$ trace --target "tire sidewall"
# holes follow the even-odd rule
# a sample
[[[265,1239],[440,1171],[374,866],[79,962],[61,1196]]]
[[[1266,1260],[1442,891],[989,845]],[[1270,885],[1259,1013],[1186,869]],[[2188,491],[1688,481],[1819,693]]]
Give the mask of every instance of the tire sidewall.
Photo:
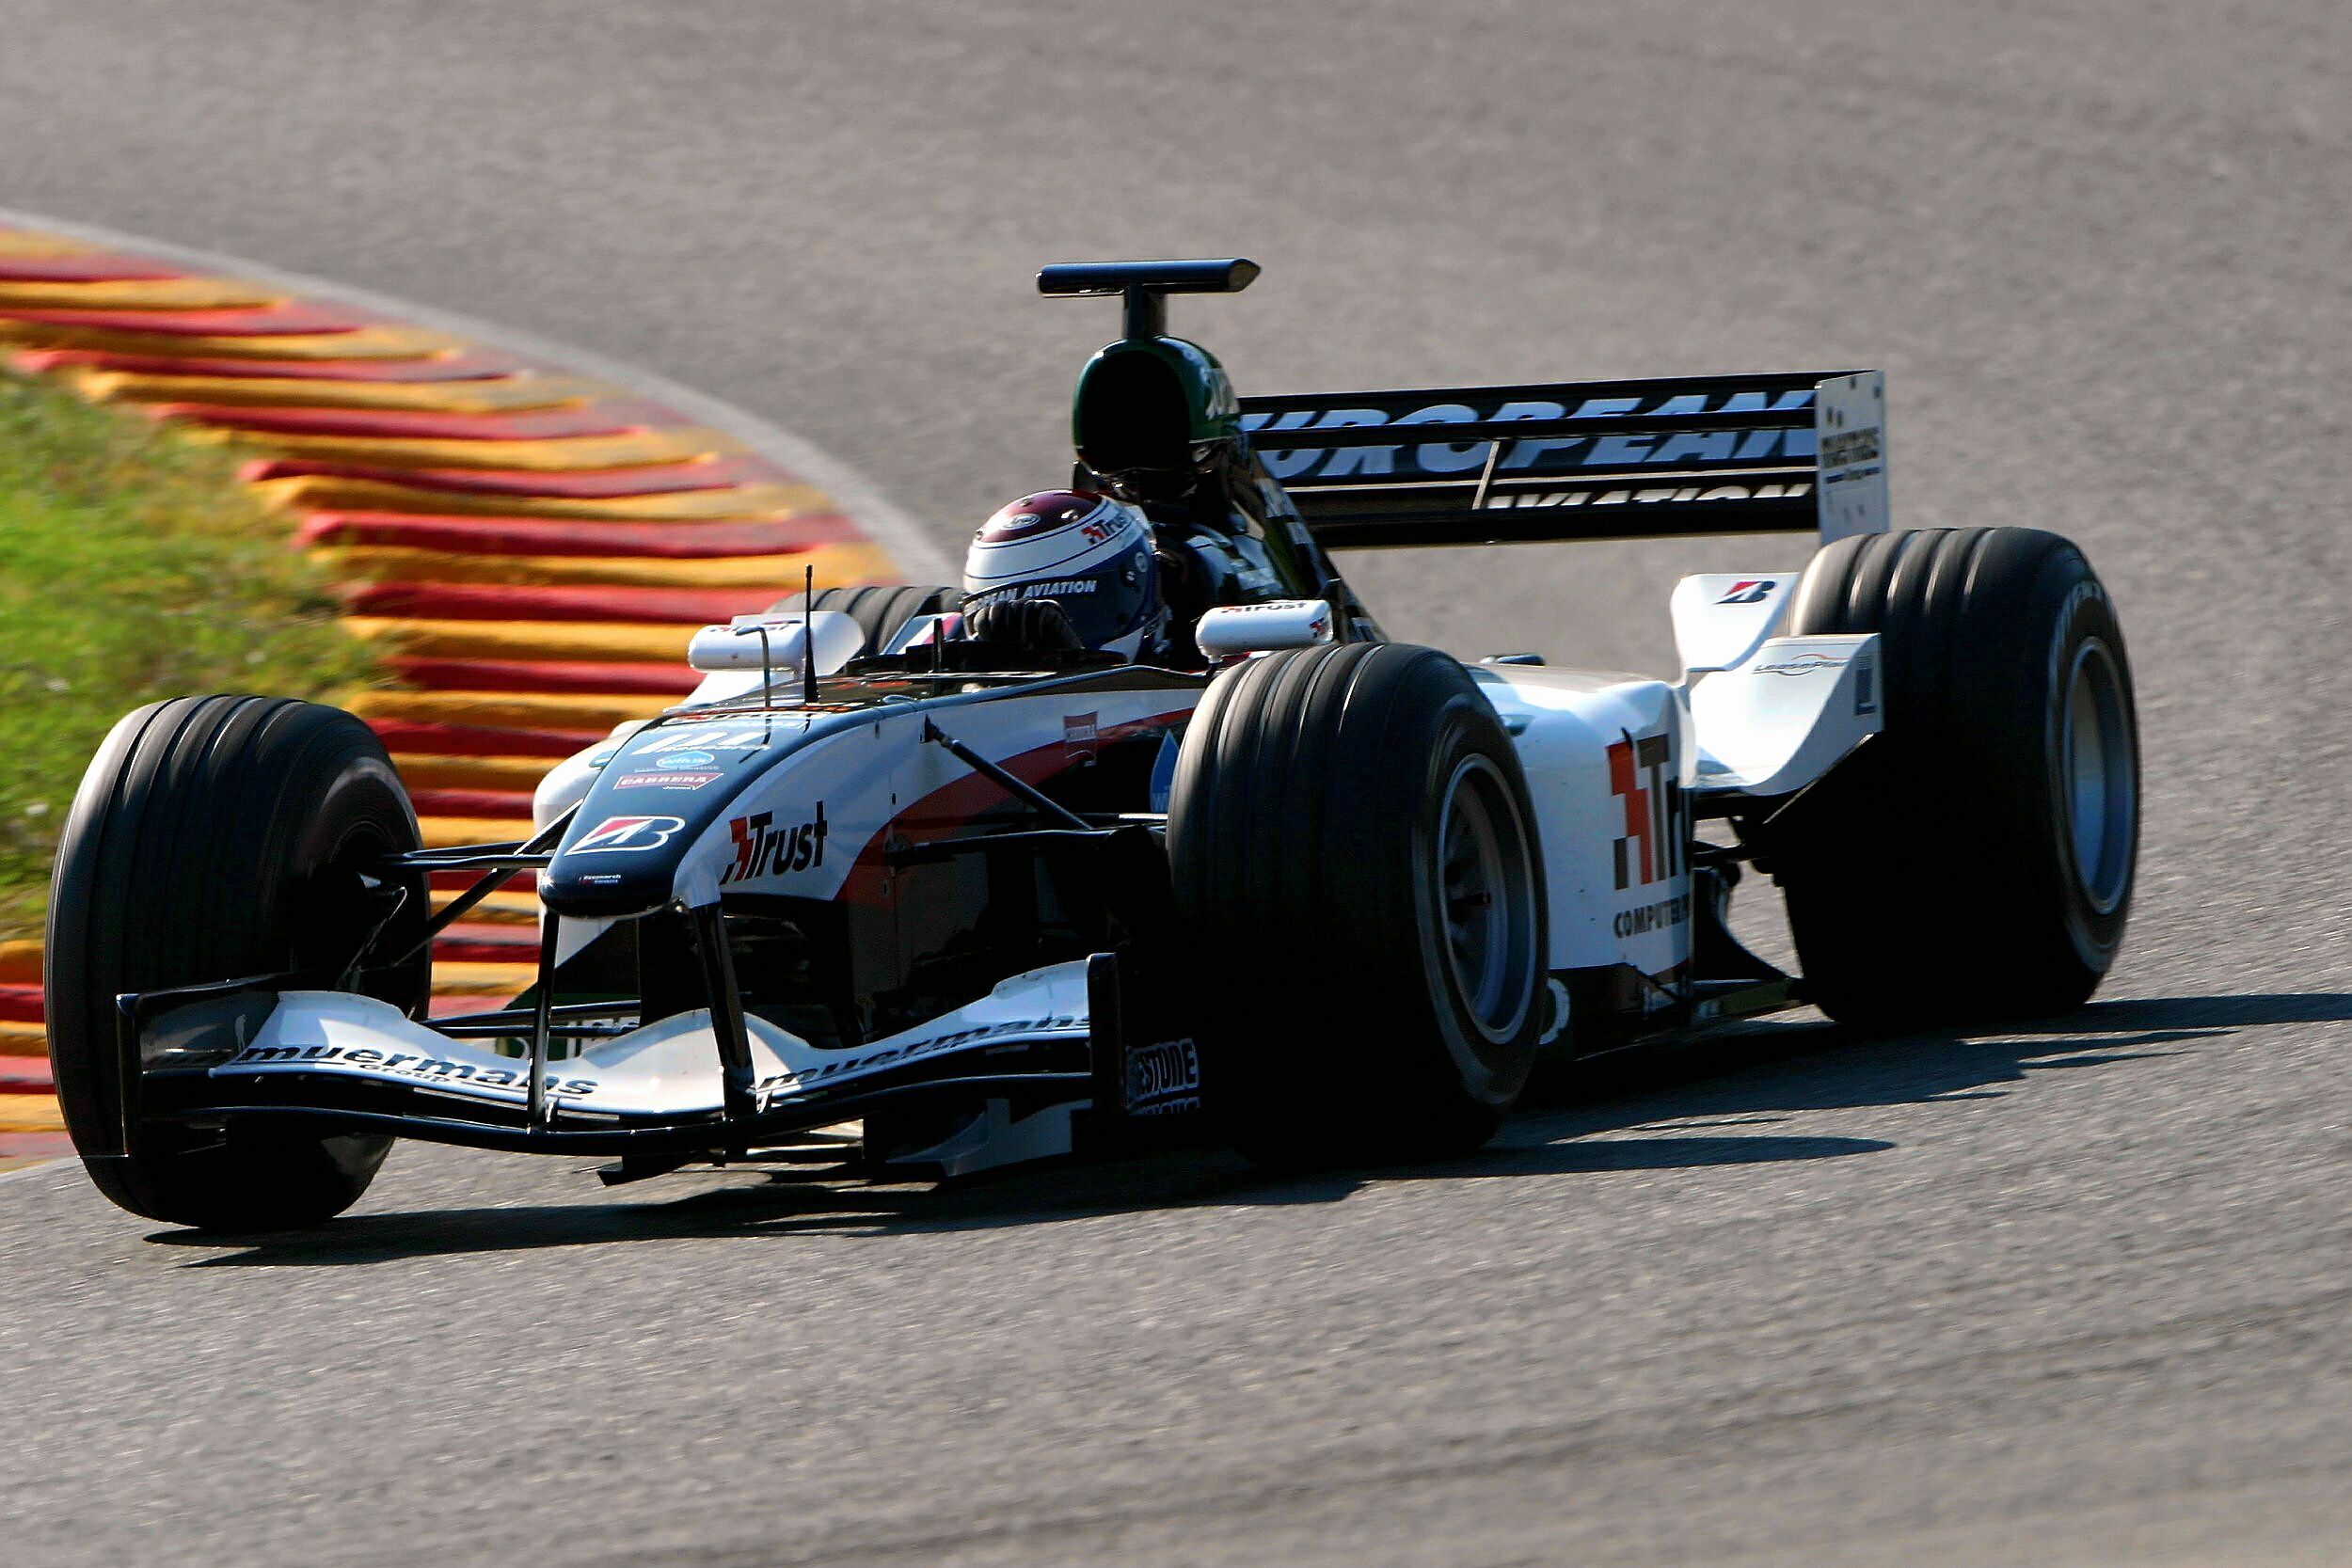
[[[1456,1072],[1461,1092],[1479,1104],[1502,1109],[1518,1098],[1533,1070],[1544,1010],[1546,938],[1543,887],[1524,784],[1513,747],[1481,697],[1470,692],[1449,702],[1435,726],[1409,846],[1421,974],[1420,997]],[[1506,854],[1517,853],[1530,886],[1528,928],[1518,939],[1529,947],[1526,984],[1514,1028],[1499,1039],[1478,1021],[1444,952],[1446,916],[1439,869],[1445,791],[1458,769],[1475,756],[1486,758],[1502,781],[1499,801],[1508,812]]]
[[[2134,888],[2139,827],[2138,743],[2137,725],[2129,721],[2131,689],[2129,667],[2113,608],[2100,581],[2070,552],[2076,569],[2051,621],[2040,674],[2044,699],[2041,738],[2043,780],[2042,815],[2052,868],[2046,906],[2060,914],[2068,940],[2087,970],[2102,974],[2111,967],[2123,936]],[[2095,641],[2112,661],[2125,699],[2126,721],[2122,727],[2130,774],[2130,823],[2122,880],[2110,909],[2101,911],[2088,890],[2074,835],[2068,775],[2067,741],[2072,673],[2080,650]]]

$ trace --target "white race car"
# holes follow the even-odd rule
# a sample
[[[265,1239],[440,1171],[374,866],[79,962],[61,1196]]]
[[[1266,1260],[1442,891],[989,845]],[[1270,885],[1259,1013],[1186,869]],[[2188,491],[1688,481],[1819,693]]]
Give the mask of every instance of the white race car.
[[[2133,888],[2138,791],[2133,688],[2114,609],[2079,549],[2048,532],[2001,528],[1889,532],[1881,376],[1807,373],[1238,400],[1214,357],[1166,330],[1166,294],[1241,289],[1257,268],[1232,261],[1049,267],[1047,294],[1122,294],[1127,330],[1086,366],[1074,408],[1081,483],[1143,507],[1200,597],[1186,657],[1157,664],[967,637],[946,589],[839,590],[698,635],[694,698],[552,771],[530,841],[427,851],[384,749],[359,721],[329,707],[254,697],[182,698],[130,714],[93,760],[63,837],[50,926],[48,1012],[61,1101],[93,1180],[119,1205],[156,1219],[222,1228],[314,1223],[355,1201],[396,1138],[614,1157],[613,1180],[704,1163],[833,1161],[864,1172],[951,1174],[1162,1135],[1217,1136],[1278,1165],[1462,1153],[1486,1140],[1537,1067],[1803,1003],[1868,1027],[2068,1009],[2091,994],[2118,952]],[[1686,578],[1671,602],[1682,669],[1673,680],[1557,669],[1511,654],[1473,663],[1386,639],[1329,562],[1330,547],[1805,531],[1820,540],[1809,562]],[[535,871],[543,909],[539,985],[515,1005],[467,1018],[428,1018],[431,936],[518,870]],[[1782,884],[1804,974],[1784,974],[1732,938],[1724,909],[1746,866]],[[479,871],[476,890],[432,910],[430,872]]]

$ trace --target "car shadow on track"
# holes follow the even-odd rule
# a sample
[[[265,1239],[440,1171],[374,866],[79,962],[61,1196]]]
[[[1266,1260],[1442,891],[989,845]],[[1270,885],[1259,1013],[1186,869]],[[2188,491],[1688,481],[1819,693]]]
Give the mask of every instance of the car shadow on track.
[[[2352,1020],[2352,995],[2309,993],[2110,1001],[2008,1033],[1938,1032],[1888,1040],[1862,1039],[1826,1022],[1757,1022],[1696,1042],[1597,1060],[1513,1118],[1494,1145],[1469,1159],[1304,1176],[1271,1176],[1219,1149],[1195,1148],[1103,1162],[1037,1166],[946,1185],[694,1176],[695,1191],[665,1198],[355,1214],[317,1230],[255,1238],[164,1231],[151,1241],[206,1252],[187,1266],[350,1266],[424,1257],[644,1241],[911,1233],[1040,1224],[1182,1207],[1256,1207],[1337,1202],[1371,1183],[1690,1169],[1853,1157],[1897,1147],[1881,1138],[1749,1132],[1802,1112],[1994,1099],[2037,1073],[2118,1067],[2172,1056],[2243,1026]]]

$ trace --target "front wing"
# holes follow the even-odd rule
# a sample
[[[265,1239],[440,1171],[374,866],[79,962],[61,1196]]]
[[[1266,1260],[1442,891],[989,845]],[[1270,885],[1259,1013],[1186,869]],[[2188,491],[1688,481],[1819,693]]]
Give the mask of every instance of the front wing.
[[[1126,1117],[1198,1107],[1199,1074],[1170,1076],[1168,1044],[1144,1030],[1132,1050],[1123,1039],[1118,959],[1105,954],[1010,976],[983,998],[898,1034],[849,1050],[820,1050],[764,1019],[746,1017],[756,1080],[751,1115],[728,1117],[711,1012],[699,1008],[639,1026],[624,1022],[543,1068],[543,1114],[533,1122],[520,1037],[529,1031],[528,1010],[435,1028],[373,999],[347,992],[229,985],[183,995],[125,999],[123,1050],[137,1066],[138,1121],[202,1123],[231,1115],[315,1118],[433,1141],[537,1152],[735,1149],[860,1116],[875,1105],[924,1096],[1005,1101],[1017,1108],[1075,1102]]]

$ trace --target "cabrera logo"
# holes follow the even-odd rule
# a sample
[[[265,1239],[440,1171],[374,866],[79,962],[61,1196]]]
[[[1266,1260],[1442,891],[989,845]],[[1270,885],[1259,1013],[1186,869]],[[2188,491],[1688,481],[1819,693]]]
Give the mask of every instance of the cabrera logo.
[[[609,817],[574,843],[564,853],[574,855],[593,853],[636,852],[656,849],[667,844],[685,825],[682,819],[668,816],[628,816]]]

